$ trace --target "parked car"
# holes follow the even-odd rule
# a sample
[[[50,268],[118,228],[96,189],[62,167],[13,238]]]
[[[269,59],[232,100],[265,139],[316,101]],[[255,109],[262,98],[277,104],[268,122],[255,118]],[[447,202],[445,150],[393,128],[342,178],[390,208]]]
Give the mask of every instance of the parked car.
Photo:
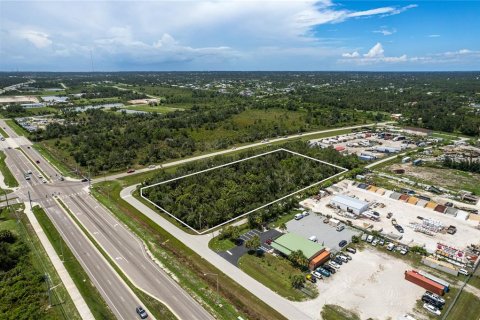
[[[402,226],[398,225],[394,225],[394,226],[398,232],[403,233],[404,233],[404,230]]]
[[[36,163],[39,164],[40,162],[40,160],[36,160]]]
[[[347,251],[353,254],[355,254],[356,253],[356,249],[355,248],[347,247],[346,250]]]
[[[342,253],[342,255],[346,257],[348,260],[352,260],[352,258],[349,254],[345,253]]]
[[[430,291],[426,291],[424,295],[424,296],[428,296],[437,301],[443,305],[446,302],[445,299],[438,295]]]
[[[329,222],[329,218],[325,218],[323,221],[323,223],[328,224]]]
[[[87,182],[90,181],[86,178],[84,178],[80,181],[83,182]]]
[[[341,224],[336,227],[336,231],[340,232],[341,231],[345,229],[345,226],[342,224]]]
[[[374,246],[378,246],[377,245],[379,241],[379,239],[375,238],[372,242],[371,244]]]
[[[147,312],[141,307],[139,305],[137,308],[136,306],[136,311],[138,315],[139,315],[141,319],[146,319],[148,316]]]
[[[322,275],[318,272],[317,271],[313,271],[312,274],[312,275],[318,279],[322,279]]]
[[[338,255],[337,257],[341,260],[342,260],[343,263],[348,263],[349,259],[348,261],[348,258],[343,255]]]
[[[458,274],[459,273],[463,275],[468,276],[469,274],[469,272],[465,269],[461,268],[458,270]]]
[[[343,263],[343,261],[338,257],[336,257],[332,260],[339,265],[342,265]]]
[[[128,173],[132,173],[136,171],[134,169],[130,169],[126,172]]]
[[[387,250],[392,251],[395,249],[395,244],[390,242],[387,244]]]
[[[340,268],[339,264],[338,264],[333,261],[330,261],[326,264],[329,266],[335,269],[339,269]]]
[[[428,296],[424,295],[422,297],[422,301],[436,307],[436,308],[441,309],[443,308],[443,305],[439,302],[435,300]]]
[[[371,243],[372,242],[374,238],[373,235],[368,235],[366,239],[366,242]]]
[[[434,306],[427,303],[426,302],[423,306],[423,308],[430,312],[430,313],[434,314],[438,316],[441,315],[441,311],[437,308]]]
[[[328,277],[330,276],[330,272],[327,270],[321,267],[320,267],[315,271],[318,271],[321,275],[322,273],[322,276]]]
[[[307,280],[313,283],[316,283],[316,277],[315,277],[311,274],[307,274],[306,276],[306,280]]]
[[[303,218],[303,214],[299,213],[297,214],[295,214],[294,218],[295,220],[299,220]]]
[[[339,242],[339,245],[341,248],[347,245],[347,241],[345,240],[343,240]]]
[[[393,213],[392,212],[388,212],[386,217],[388,218],[386,219],[390,219],[393,215]]]
[[[325,269],[331,273],[331,274],[335,274],[336,273],[336,269],[331,266],[327,264],[324,264],[323,267]]]
[[[313,235],[309,237],[309,240],[313,242],[318,242],[318,240],[316,236],[314,235]]]
[[[385,243],[384,239],[380,239],[378,244],[381,246],[383,246]]]
[[[271,238],[267,239],[265,242],[268,246],[269,244],[270,246],[273,241],[273,239]]]

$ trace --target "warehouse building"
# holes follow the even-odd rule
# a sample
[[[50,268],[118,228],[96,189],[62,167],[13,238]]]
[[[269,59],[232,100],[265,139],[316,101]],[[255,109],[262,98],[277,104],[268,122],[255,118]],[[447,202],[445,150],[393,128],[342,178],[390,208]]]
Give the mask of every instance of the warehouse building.
[[[358,215],[362,213],[367,210],[369,206],[368,202],[362,201],[361,200],[344,195],[336,195],[330,202],[331,205],[335,207],[344,211],[351,212]]]
[[[301,250],[309,262],[309,268],[313,270],[320,265],[324,263],[328,260],[330,256],[330,252],[326,250],[324,246],[316,242],[307,239],[301,236],[294,233],[290,232],[274,240],[271,245],[276,251],[285,256],[289,256],[293,251]]]

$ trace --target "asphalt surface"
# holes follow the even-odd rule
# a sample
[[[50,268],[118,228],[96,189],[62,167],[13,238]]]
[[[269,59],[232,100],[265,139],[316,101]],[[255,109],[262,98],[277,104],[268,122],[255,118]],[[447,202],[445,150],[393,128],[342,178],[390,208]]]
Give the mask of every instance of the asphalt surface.
[[[28,190],[32,199],[43,207],[52,221],[76,256],[107,303],[119,319],[136,319],[135,307],[142,304],[108,263],[60,206],[59,201],[64,203],[88,232],[136,287],[160,300],[180,319],[195,319],[204,320],[213,318],[204,308],[191,297],[163,270],[150,258],[142,242],[108,211],[95,200],[88,192],[88,184],[75,181],[59,181],[60,174],[34,149],[29,146],[28,140],[19,137],[0,119],[0,124],[13,140],[0,143],[7,155],[7,164],[21,185],[15,194],[26,201],[28,200]],[[24,175],[30,169],[33,173],[30,181],[25,180]],[[5,147],[5,143],[18,146],[19,150]],[[49,181],[44,184],[38,170]]]

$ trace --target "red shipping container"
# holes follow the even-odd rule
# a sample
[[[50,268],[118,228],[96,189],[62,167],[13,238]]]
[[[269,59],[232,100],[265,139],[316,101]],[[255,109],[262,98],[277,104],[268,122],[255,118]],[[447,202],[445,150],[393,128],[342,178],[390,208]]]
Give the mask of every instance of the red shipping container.
[[[444,286],[441,285],[431,280],[412,270],[413,271],[405,271],[405,279],[422,287],[426,289],[427,290],[439,295],[444,295]]]

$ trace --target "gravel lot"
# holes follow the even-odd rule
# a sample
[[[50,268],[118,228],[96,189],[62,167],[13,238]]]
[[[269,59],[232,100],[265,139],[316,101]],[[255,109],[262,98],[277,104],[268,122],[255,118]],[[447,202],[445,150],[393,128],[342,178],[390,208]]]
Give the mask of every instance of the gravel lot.
[[[352,261],[341,266],[340,270],[329,278],[317,282],[320,294],[318,298],[310,301],[297,303],[304,311],[310,314],[317,319],[324,304],[332,304],[341,306],[346,309],[351,310],[359,314],[361,319],[366,319],[370,317],[374,319],[395,319],[400,315],[412,312],[417,300],[424,293],[424,289],[404,279],[404,271],[412,268],[404,261],[387,255],[369,247],[352,255]]]
[[[385,204],[384,208],[377,207],[373,209],[380,213],[381,221],[375,222],[365,219],[351,220],[354,225],[365,228],[364,224],[372,224],[375,230],[383,229],[386,233],[392,232],[396,234],[399,234],[392,225],[391,220],[386,218],[387,212],[392,212],[394,217],[399,224],[403,226],[405,231],[401,242],[408,245],[424,245],[427,250],[431,252],[435,250],[437,242],[441,242],[462,249],[472,243],[480,244],[480,230],[475,228],[479,222],[461,220],[449,215],[439,213],[430,209],[409,204],[403,201],[396,200],[389,198],[390,192],[382,195],[352,186],[351,183],[342,182],[343,189],[340,193],[347,194],[369,202],[376,201]],[[453,235],[448,234],[436,233],[432,236],[417,232],[408,226],[410,222],[420,222],[417,216],[433,219],[442,222],[445,226],[454,225],[457,227],[457,233]],[[331,197],[326,197],[318,201],[309,198],[302,203],[313,209],[313,211],[331,215],[340,219],[345,219],[334,211],[326,206],[330,201]]]

